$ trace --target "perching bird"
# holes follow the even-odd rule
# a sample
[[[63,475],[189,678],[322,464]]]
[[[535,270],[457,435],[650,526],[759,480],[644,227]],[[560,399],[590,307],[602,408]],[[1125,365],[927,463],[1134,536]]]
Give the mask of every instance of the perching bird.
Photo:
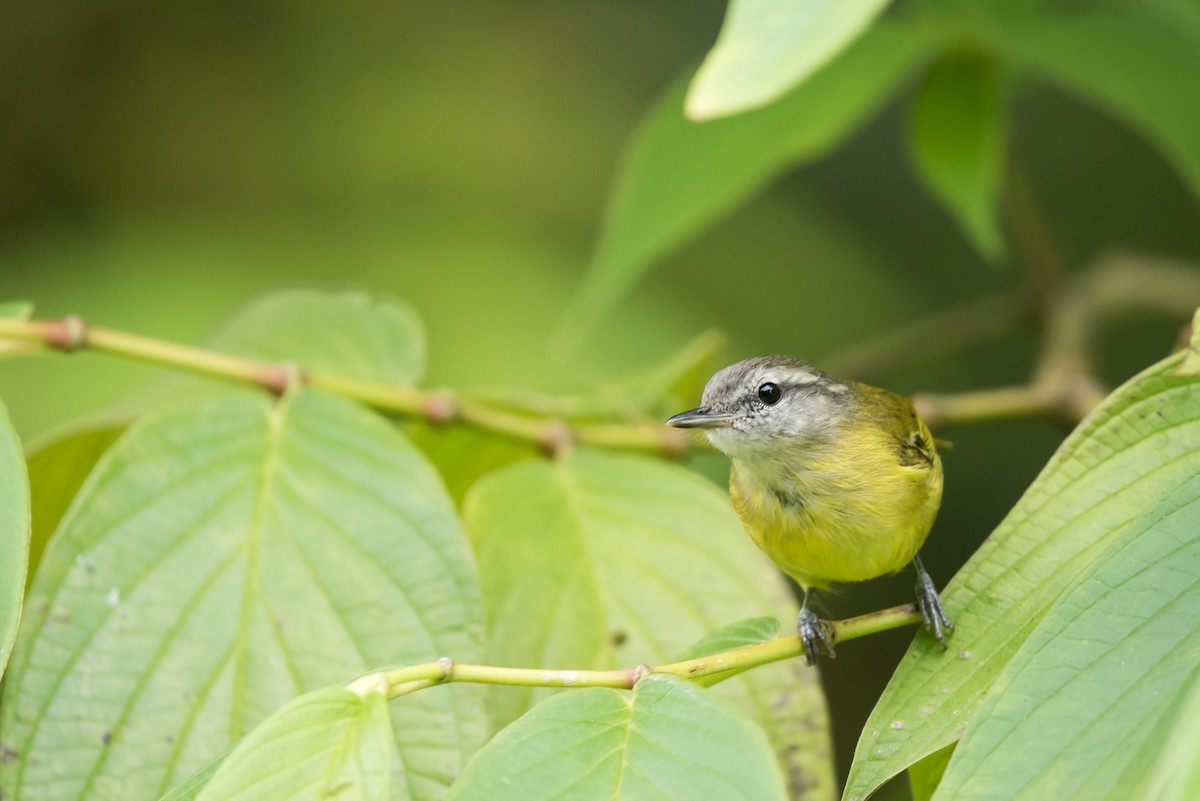
[[[701,407],[671,417],[668,426],[704,429],[711,443],[731,458],[730,492],[739,517],[756,544],[804,590],[798,624],[808,665],[823,651],[834,657],[832,643],[809,605],[810,592],[837,582],[861,581],[898,571],[911,562],[917,571],[917,600],[926,628],[942,643],[953,627],[917,554],[932,526],[940,504],[943,482],[941,464],[930,432],[908,399],[869,385],[832,378],[797,358],[769,355],[738,362],[713,375],[704,390]]]

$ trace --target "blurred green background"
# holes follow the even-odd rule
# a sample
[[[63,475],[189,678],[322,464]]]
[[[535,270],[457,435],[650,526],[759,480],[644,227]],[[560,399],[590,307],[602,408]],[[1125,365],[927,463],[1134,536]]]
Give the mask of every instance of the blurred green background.
[[[827,160],[779,179],[769,190],[668,258],[574,351],[567,355],[549,346],[590,256],[624,145],[643,113],[680,73],[696,65],[716,36],[725,6],[719,2],[485,2],[429,5],[220,2],[159,5],[114,1],[78,5],[18,4],[0,37],[0,298],[34,300],[39,317],[78,312],[93,322],[176,340],[200,340],[244,301],[274,287],[303,284],[367,287],[405,297],[423,314],[429,333],[429,385],[561,389],[634,371],[664,359],[701,331],[718,327],[729,336],[728,360],[769,352],[794,353],[814,361],[940,309],[1021,284],[1019,269],[987,267],[912,176],[903,144],[908,102],[895,103]],[[1070,266],[1078,269],[1112,246],[1196,259],[1200,254],[1198,204],[1157,153],[1116,120],[1051,90],[1024,86],[1013,109],[1012,136]],[[950,431],[945,503],[925,560],[940,583],[946,581],[1011,506],[1064,434],[1045,422],[1001,422]],[[155,377],[150,368],[87,354],[0,362],[0,393],[26,439],[121,397]],[[895,632],[848,645],[824,669],[843,774],[859,729],[912,632]],[[1030,332],[1015,332],[997,342],[888,377],[892,389],[946,391],[1024,381],[1037,351]],[[1105,339],[1105,378],[1116,383],[1169,351],[1183,320],[1125,320]],[[838,618],[909,598],[910,575],[847,589],[826,602]],[[701,465],[718,476],[724,463],[706,456]]]

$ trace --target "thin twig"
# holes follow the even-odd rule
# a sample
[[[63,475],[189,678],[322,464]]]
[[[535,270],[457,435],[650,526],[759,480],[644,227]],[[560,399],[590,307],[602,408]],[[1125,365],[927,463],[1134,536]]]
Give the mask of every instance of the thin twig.
[[[631,689],[641,677],[652,674],[668,674],[690,679],[712,676],[732,675],[762,665],[804,654],[804,646],[798,634],[694,659],[657,666],[640,665],[630,668],[611,670],[573,670],[502,667],[459,663],[445,657],[434,662],[371,673],[356,680],[348,686],[357,693],[384,692],[392,699],[434,685],[458,682],[519,686],[568,688],[601,687]],[[837,621],[825,621],[835,643],[854,639],[921,622],[921,617],[914,604],[907,604],[856,617]]]

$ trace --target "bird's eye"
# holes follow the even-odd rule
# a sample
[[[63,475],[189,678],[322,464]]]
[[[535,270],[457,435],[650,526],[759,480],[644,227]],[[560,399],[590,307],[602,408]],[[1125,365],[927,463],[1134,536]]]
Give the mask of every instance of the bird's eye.
[[[782,396],[782,392],[778,385],[774,383],[768,382],[761,385],[758,389],[758,396],[761,401],[768,405],[773,405],[779,402]]]

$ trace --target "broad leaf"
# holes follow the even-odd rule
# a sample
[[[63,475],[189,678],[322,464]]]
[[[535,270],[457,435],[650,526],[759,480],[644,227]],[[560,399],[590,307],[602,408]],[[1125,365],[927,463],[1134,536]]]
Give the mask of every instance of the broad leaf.
[[[1194,443],[1192,452],[1178,457],[1191,462],[1193,474],[1156,501],[1151,494],[1140,517],[1120,532],[1118,541],[1099,556],[1039,624],[1000,678],[956,750],[935,798],[1019,801],[1048,798],[1077,801],[1119,801],[1141,797],[1137,791],[1153,776],[1155,757],[1163,751],[1181,705],[1200,680],[1200,571],[1200,448]],[[1195,406],[1200,392],[1191,392],[1188,399]]]
[[[386,698],[374,692],[362,697],[343,687],[330,687],[300,696],[281,708],[242,740],[216,771],[197,798],[202,801],[323,801],[335,797],[341,801],[385,801],[390,798],[390,770],[394,743]]]
[[[594,256],[572,308],[565,317],[568,335],[580,337],[656,260],[728,212],[789,167],[824,156],[889,100],[924,58],[926,46],[906,30],[880,23],[820,72],[770,106],[738,116],[698,125],[683,117],[684,83],[680,83],[651,111],[634,136],[623,163]]]
[[[1003,157],[1006,144],[1005,125],[1006,106],[997,64],[989,56],[958,53],[945,56],[930,69],[916,98],[911,125],[910,150],[918,173],[931,193],[946,207],[982,255],[993,262],[1001,258],[1004,249],[997,208]]]
[[[724,491],[681,467],[644,457],[580,450],[555,463],[540,461],[518,464],[484,479],[468,496],[463,513],[475,546],[489,619],[489,661],[494,664],[565,668],[602,668],[669,662],[687,646],[730,621],[753,615],[795,620],[796,607],[779,574],[747,538]],[[832,792],[825,712],[815,674],[794,660],[754,670],[719,688],[767,730],[790,776],[795,797],[822,798]],[[499,726],[513,720],[550,691],[506,687],[493,690],[489,709]]]
[[[0,402],[0,676],[3,676],[20,622],[29,554],[29,544],[31,523],[29,482],[20,442],[10,423],[6,408]],[[3,744],[0,740],[0,756],[4,754]]]
[[[28,301],[15,301],[12,300],[0,302],[0,317],[25,320],[31,317],[34,307],[33,303]]]
[[[569,798],[581,801],[649,801],[653,799],[688,799],[692,801],[785,801],[788,797],[769,746],[760,730],[704,690],[668,676],[649,676],[638,683],[631,696],[616,690],[596,688],[572,691],[548,699],[495,737],[468,766],[448,796],[448,801],[546,801]]]
[[[0,789],[11,798],[156,798],[245,734],[276,709],[301,692],[341,682],[378,665],[423,662],[445,654],[478,660],[479,597],[467,545],[440,480],[417,451],[383,419],[345,401],[313,392],[301,392],[274,404],[264,397],[235,396],[160,414],[137,423],[103,456],[59,528],[36,575],[0,707],[0,742],[17,755],[0,766]],[[457,686],[453,692],[427,693],[405,705],[403,724],[396,727],[394,797],[438,799],[483,735],[473,690]]]
[[[946,653],[918,637],[892,680],[863,731],[848,781],[846,796],[862,798],[914,762],[960,738],[989,694],[1000,692],[992,685],[1061,600],[1063,594],[1088,575],[1110,547],[1121,547],[1155,500],[1172,495],[1200,469],[1200,376],[1174,374],[1182,357],[1178,354],[1142,373],[1113,394],[1072,434],[1009,515],[948,586],[944,599],[957,627]]]
[[[717,42],[698,71],[687,97],[687,115],[694,120],[705,120],[759,107],[776,99],[794,85],[801,83],[844,50],[883,12],[890,0],[730,0],[728,12]]]

